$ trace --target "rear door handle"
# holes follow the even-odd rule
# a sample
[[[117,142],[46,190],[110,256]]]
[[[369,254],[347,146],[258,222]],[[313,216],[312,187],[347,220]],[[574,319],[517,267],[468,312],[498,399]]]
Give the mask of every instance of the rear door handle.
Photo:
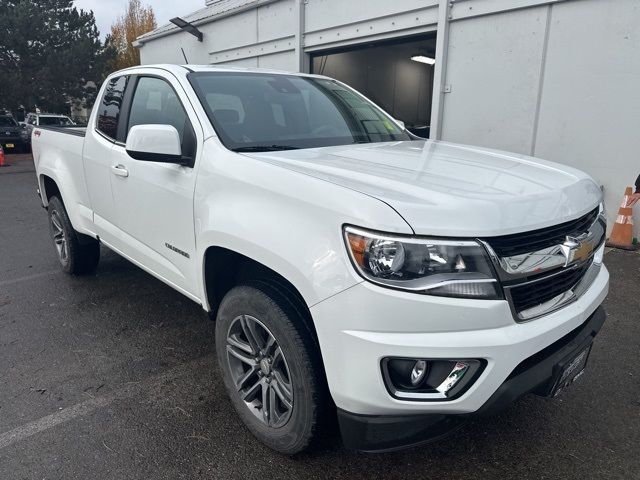
[[[128,171],[123,165],[119,164],[120,165],[111,166],[111,170],[113,174],[119,176],[123,177],[127,177],[129,176],[129,172]]]

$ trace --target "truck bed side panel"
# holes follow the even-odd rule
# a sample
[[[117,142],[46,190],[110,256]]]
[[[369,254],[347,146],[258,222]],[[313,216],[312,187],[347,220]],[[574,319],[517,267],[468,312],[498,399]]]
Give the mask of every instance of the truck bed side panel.
[[[92,211],[84,177],[83,153],[84,139],[84,129],[78,128],[47,128],[37,127],[34,131],[32,138],[32,149],[39,185],[45,206],[48,204],[46,189],[43,179],[46,175],[56,182],[73,226],[78,232],[94,235]]]

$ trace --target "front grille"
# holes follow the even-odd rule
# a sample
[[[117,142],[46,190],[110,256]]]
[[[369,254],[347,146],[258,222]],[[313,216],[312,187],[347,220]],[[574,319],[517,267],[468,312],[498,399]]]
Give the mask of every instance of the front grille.
[[[587,262],[587,264],[563,271],[555,275],[548,275],[524,284],[510,288],[511,300],[516,312],[519,313],[548,301],[566,292],[576,286],[583,278],[590,266],[591,262]]]
[[[532,231],[484,239],[492,248],[497,255],[501,257],[506,257],[533,252],[549,247],[561,244],[565,241],[566,236],[577,236],[587,231],[595,221],[598,215],[598,207],[587,214],[575,220],[550,227]]]

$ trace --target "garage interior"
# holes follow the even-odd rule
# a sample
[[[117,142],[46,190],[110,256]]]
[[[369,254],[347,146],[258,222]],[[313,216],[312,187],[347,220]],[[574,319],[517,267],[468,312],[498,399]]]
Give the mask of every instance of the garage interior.
[[[312,73],[325,75],[338,79],[361,92],[399,120],[403,121],[408,129],[415,134],[425,138],[429,138],[429,128],[431,112],[436,38],[435,34],[373,43],[338,50],[326,51],[312,55]]]

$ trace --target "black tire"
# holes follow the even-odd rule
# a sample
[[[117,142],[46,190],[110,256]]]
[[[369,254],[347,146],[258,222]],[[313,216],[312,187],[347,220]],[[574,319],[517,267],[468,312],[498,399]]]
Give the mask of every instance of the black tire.
[[[74,230],[72,226],[63,203],[57,196],[53,196],[49,201],[48,207],[49,223],[49,227],[56,252],[62,268],[66,273],[76,275],[88,273],[94,271],[98,264],[100,255],[100,246],[98,241],[93,238],[79,233]]]
[[[329,401],[324,372],[318,348],[293,302],[282,295],[276,286],[263,281],[238,286],[229,291],[222,300],[216,320],[216,348],[219,365],[231,402],[244,423],[253,434],[268,447],[281,453],[292,455],[306,449],[317,434],[319,425],[323,423]],[[262,416],[256,412],[259,407],[250,407],[242,398],[235,381],[232,363],[233,359],[227,352],[229,334],[242,316],[255,319],[272,335],[286,362],[292,394],[292,404],[285,423],[276,427],[268,425]],[[259,370],[257,374],[265,380],[265,374]],[[251,380],[246,383],[250,386],[255,380]],[[274,359],[274,375],[277,366]]]

